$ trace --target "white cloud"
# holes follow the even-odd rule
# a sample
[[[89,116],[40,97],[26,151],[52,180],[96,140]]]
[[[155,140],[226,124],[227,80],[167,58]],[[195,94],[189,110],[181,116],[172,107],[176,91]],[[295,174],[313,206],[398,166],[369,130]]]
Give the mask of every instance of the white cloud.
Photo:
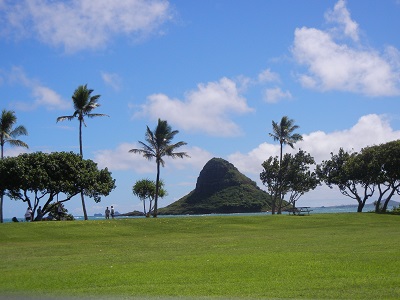
[[[258,81],[262,83],[269,82],[279,82],[280,80],[280,78],[278,74],[274,72],[272,72],[269,68],[261,72],[258,76]]]
[[[61,98],[61,96],[54,91],[47,87],[38,85],[40,86],[33,86],[33,88],[32,93],[35,99],[35,102],[34,102],[36,106],[44,106],[49,109],[65,109],[70,108],[70,104]]]
[[[147,115],[154,119],[160,118],[166,119],[171,123],[176,124],[176,126],[185,130],[191,130],[205,133],[216,136],[234,136],[241,133],[239,126],[231,119],[230,114],[242,114],[254,111],[247,104],[246,99],[240,95],[240,90],[234,81],[227,78],[223,78],[216,82],[210,82],[206,84],[199,84],[196,90],[190,91],[186,94],[184,100],[172,99],[163,94],[154,94],[149,96],[146,104],[142,106],[142,112],[136,115]]]
[[[25,110],[32,110],[38,107],[44,107],[49,110],[60,110],[67,109],[71,108],[71,103],[63,98],[53,90],[47,87],[42,85],[38,80],[30,78],[26,75],[23,69],[18,67],[13,67],[8,75],[8,79],[10,83],[15,84],[21,84],[26,88],[30,89],[34,102],[26,102],[16,101],[11,104],[18,109]]]
[[[387,47],[384,54],[380,54],[378,51],[364,47],[361,45],[354,47],[344,43],[341,44],[336,42],[331,32],[319,30],[320,29],[303,27],[295,29],[295,37],[292,52],[294,57],[298,63],[307,67],[308,72],[299,76],[300,81],[304,87],[318,89],[323,91],[332,90],[346,91],[363,94],[367,96],[392,96],[400,94],[400,71],[399,67],[400,61],[397,49],[391,46]],[[339,0],[333,12],[327,13],[327,18],[331,21],[335,21],[339,23],[340,28],[334,28],[336,33],[342,27],[344,36],[350,36],[353,40],[358,41],[358,26],[351,18],[344,1]]]
[[[121,83],[121,79],[119,75],[114,73],[101,72],[101,76],[103,80],[106,84],[110,86],[115,90],[117,91],[120,90]]]
[[[325,15],[326,20],[330,22],[336,23],[340,26],[341,31],[343,31],[345,35],[350,37],[353,41],[359,41],[359,28],[358,23],[351,19],[350,13],[347,8],[345,0],[339,0],[334,7],[333,11],[328,11]]]
[[[282,91],[281,88],[277,87],[273,88],[267,89],[266,88],[264,96],[264,100],[268,103],[276,103],[280,100],[283,99],[291,99],[292,97],[291,93],[288,91]]]
[[[143,0],[121,0],[117,1],[101,0],[73,0],[69,1],[31,0],[25,0],[20,2],[4,1],[3,33],[18,35],[34,34],[41,42],[54,46],[63,46],[68,53],[88,49],[96,49],[104,46],[112,39],[113,35],[145,36],[155,31],[163,23],[172,18],[172,12],[168,1],[164,0],[147,1]]]

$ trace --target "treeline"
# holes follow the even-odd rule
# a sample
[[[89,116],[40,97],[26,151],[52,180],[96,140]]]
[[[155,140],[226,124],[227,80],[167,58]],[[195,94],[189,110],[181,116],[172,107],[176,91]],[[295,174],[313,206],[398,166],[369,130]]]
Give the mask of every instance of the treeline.
[[[365,147],[360,152],[347,152],[342,148],[336,153],[331,153],[331,158],[316,165],[313,157],[301,149],[296,155],[286,154],[280,160],[276,157],[271,157],[262,164],[263,170],[260,174],[260,179],[274,198],[276,209],[278,214],[289,205],[295,206],[298,199],[305,193],[314,189],[319,185],[326,184],[329,188],[338,187],[342,194],[358,202],[357,212],[362,212],[367,200],[374,199],[375,212],[382,213],[387,211],[390,200],[396,195],[400,195],[400,141],[398,140],[378,145]]]

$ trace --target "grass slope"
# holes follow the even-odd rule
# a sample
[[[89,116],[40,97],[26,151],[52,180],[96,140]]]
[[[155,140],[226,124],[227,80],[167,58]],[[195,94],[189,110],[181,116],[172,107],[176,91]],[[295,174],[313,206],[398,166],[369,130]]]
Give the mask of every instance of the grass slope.
[[[14,296],[29,295],[37,297],[65,296],[70,297],[152,298],[167,297],[200,298],[234,298],[257,299],[265,298],[328,299],[400,299],[400,293],[400,219],[398,215],[350,214],[323,214],[299,217],[295,216],[254,216],[200,217],[141,219],[121,219],[102,221],[11,223],[0,224],[0,248],[1,258],[0,295]]]

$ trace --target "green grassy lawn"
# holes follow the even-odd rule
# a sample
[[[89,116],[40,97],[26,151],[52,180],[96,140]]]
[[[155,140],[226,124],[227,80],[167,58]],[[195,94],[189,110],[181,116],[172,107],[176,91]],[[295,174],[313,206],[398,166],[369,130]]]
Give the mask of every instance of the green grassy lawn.
[[[37,297],[53,296],[82,297],[137,298],[230,299],[234,298],[249,299],[400,299],[400,216],[348,213],[344,214],[313,214],[309,216],[236,216],[141,219],[122,219],[95,221],[14,223],[0,224],[0,295],[29,295]]]

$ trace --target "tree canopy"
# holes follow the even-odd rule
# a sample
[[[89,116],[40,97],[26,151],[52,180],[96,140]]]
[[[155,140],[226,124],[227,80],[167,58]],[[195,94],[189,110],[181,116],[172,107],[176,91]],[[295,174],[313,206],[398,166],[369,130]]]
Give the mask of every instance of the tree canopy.
[[[3,159],[4,155],[4,145],[7,143],[13,146],[17,146],[22,147],[29,148],[27,144],[16,138],[22,135],[28,135],[28,132],[25,127],[21,125],[14,127],[17,121],[17,118],[14,111],[8,111],[3,108],[0,118],[0,146],[1,150],[0,158]],[[0,223],[3,223],[3,201],[4,191],[0,189]]]
[[[136,181],[132,188],[132,190],[133,194],[137,196],[142,202],[143,200],[144,215],[149,216],[154,209],[153,200],[155,199],[156,191],[156,184],[153,180],[147,179],[142,179],[137,181]],[[164,187],[164,183],[161,179],[159,185],[160,185],[158,193],[160,198],[164,198],[167,194],[166,190],[162,187]],[[147,212],[146,210],[146,200],[150,201],[149,202],[149,207]]]
[[[60,202],[65,202],[81,192],[88,197],[93,198],[95,202],[100,202],[102,196],[107,196],[115,187],[115,182],[107,168],[99,170],[96,163],[91,160],[82,159],[80,155],[70,152],[58,152],[48,153],[36,152],[28,154],[22,154],[16,157],[9,157],[0,161],[0,188],[7,191],[7,195],[14,200],[20,200],[26,202],[35,212],[40,202],[44,213],[48,212],[50,203],[57,199]]]
[[[341,148],[336,154],[331,153],[331,159],[324,161],[317,166],[317,175],[330,187],[337,186],[342,194],[356,200],[358,204],[357,212],[362,212],[366,202],[369,199],[375,199],[376,206],[374,211],[379,212],[385,212],[389,202],[395,193],[400,194],[400,141],[397,140],[382,144],[363,148],[360,152],[348,153]]]
[[[270,193],[274,193],[276,190],[280,190],[281,195],[277,204],[278,212],[279,214],[283,208],[291,204],[295,206],[296,201],[305,193],[315,188],[319,183],[316,173],[311,170],[314,169],[315,163],[314,159],[311,155],[300,149],[299,152],[294,155],[286,153],[279,165],[278,157],[271,157],[265,161],[262,165],[264,169],[260,174],[260,179],[267,188]],[[284,200],[287,194],[288,199]]]

